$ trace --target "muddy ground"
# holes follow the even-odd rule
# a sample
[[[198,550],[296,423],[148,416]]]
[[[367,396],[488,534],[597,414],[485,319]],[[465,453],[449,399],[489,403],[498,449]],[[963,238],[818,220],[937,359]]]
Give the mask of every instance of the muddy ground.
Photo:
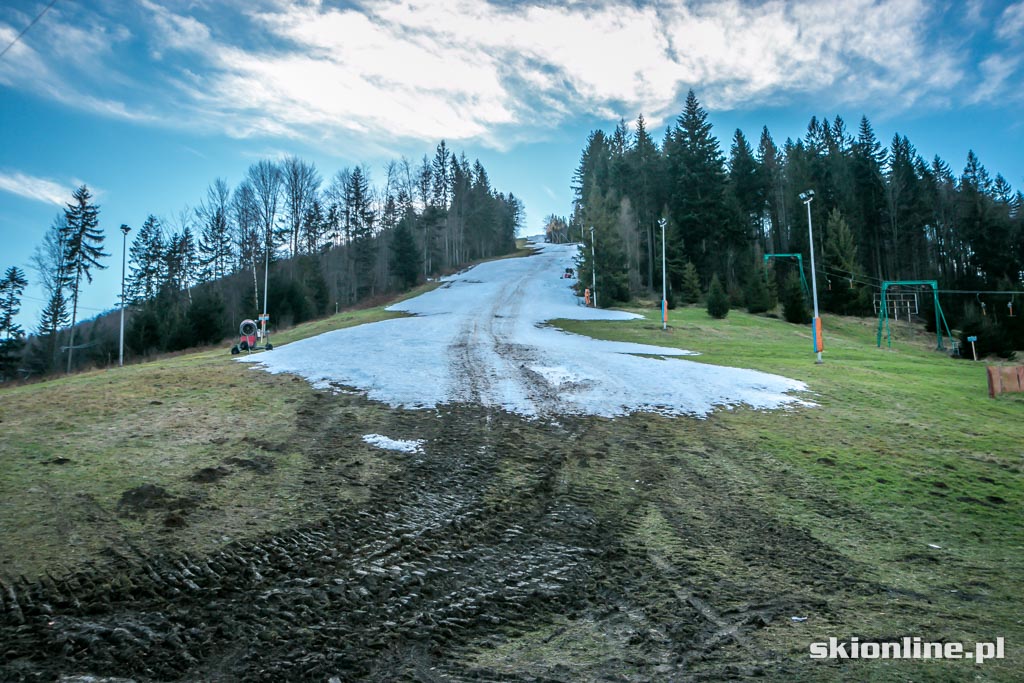
[[[340,479],[308,480],[307,498],[321,512],[319,523],[231,543],[216,551],[135,553],[112,546],[109,562],[39,581],[6,581],[0,591],[0,680],[39,681],[93,675],[157,681],[408,680],[577,681],[715,680],[762,675],[777,678],[816,676],[806,663],[806,638],[792,635],[791,615],[831,613],[849,592],[877,591],[848,560],[818,542],[803,529],[773,517],[758,504],[757,492],[718,472],[702,433],[711,428],[707,422],[643,416],[620,419],[568,418],[528,421],[498,410],[455,405],[436,412],[391,410],[379,433],[427,439],[420,454],[392,453],[389,473],[360,479],[359,457],[367,427],[356,418],[367,400],[355,394],[311,392],[289,441],[326,471],[353,472],[347,484],[367,489],[356,499],[330,495]],[[202,510],[156,486],[124,492],[121,514],[154,516],[171,529],[193,524]],[[196,471],[193,481],[214,487],[235,468],[273,469],[274,448],[263,448],[259,455]],[[779,478],[772,486],[799,488],[799,482]]]

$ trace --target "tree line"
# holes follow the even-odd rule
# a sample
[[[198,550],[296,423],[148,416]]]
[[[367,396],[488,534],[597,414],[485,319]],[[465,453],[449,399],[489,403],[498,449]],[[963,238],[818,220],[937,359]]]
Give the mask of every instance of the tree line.
[[[315,165],[294,156],[254,163],[234,189],[223,179],[215,179],[194,208],[186,207],[169,219],[149,215],[137,229],[121,226],[132,234],[124,292],[128,322],[125,339],[128,352],[139,356],[217,342],[236,331],[240,321],[262,312],[265,303],[275,327],[291,325],[408,287],[476,260],[514,251],[516,231],[524,220],[523,204],[515,195],[494,190],[484,166],[453,153],[443,140],[432,158],[426,155],[417,163],[404,158],[386,164],[383,184],[373,185],[368,167],[342,168],[325,182]],[[85,324],[78,323],[78,298],[94,270],[105,268],[104,232],[99,225],[100,208],[83,185],[47,230],[31,261],[47,299],[34,333],[28,336],[14,322],[27,281],[24,272],[13,267],[0,285],[0,379],[109,364],[118,351],[118,315],[106,313]]]
[[[1024,280],[1024,198],[1002,175],[991,176],[972,151],[958,176],[938,155],[927,162],[906,136],[896,134],[887,147],[878,140],[866,116],[852,132],[840,116],[830,120],[812,117],[803,138],[778,145],[764,126],[755,148],[740,129],[735,131],[726,157],[694,92],[689,91],[683,111],[656,143],[641,114],[632,128],[622,120],[610,135],[600,130],[590,133],[573,179],[574,207],[570,219],[550,215],[547,220],[548,239],[590,241],[592,227],[596,258],[581,249],[581,280],[589,282],[595,266],[600,305],[661,291],[660,219],[666,219],[667,279],[671,290],[670,303],[703,297],[717,276],[733,305],[751,305],[762,311],[779,297],[799,300],[787,317],[806,318],[795,258],[763,257],[767,254],[802,254],[807,278],[816,277],[822,309],[841,314],[873,314],[875,293],[883,280],[937,280],[944,290],[1015,292]],[[1014,295],[989,295],[989,305],[983,308],[985,294],[966,296],[945,295],[955,323],[987,318],[987,324],[1000,326],[1024,348],[1024,326],[1007,314]],[[798,194],[809,189],[816,193],[810,204],[817,272],[809,273],[808,213]]]

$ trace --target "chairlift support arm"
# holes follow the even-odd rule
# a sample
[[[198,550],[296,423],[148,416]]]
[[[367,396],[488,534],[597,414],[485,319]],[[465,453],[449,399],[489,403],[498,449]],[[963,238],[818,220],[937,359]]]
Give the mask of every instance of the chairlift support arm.
[[[925,286],[932,287],[937,339],[936,350],[944,350],[942,331],[944,328],[948,337],[952,342],[952,335],[942,311],[938,296],[938,286],[936,280],[902,280],[900,281],[884,281],[881,286],[878,327],[877,334],[877,345],[880,349],[882,342],[883,326],[887,336],[888,347],[891,347],[891,331],[889,323],[887,296],[887,290],[893,286]]]
[[[794,258],[798,261],[801,284],[805,296],[810,297],[810,292],[807,280],[805,276],[802,253],[766,253],[763,257],[766,266],[770,258]]]

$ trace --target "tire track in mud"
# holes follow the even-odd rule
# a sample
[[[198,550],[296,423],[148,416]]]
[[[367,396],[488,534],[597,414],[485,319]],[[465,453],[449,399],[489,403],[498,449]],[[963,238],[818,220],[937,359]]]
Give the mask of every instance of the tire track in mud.
[[[217,680],[352,679],[392,680],[424,664],[461,633],[521,620],[533,611],[555,610],[567,587],[584,577],[599,541],[587,520],[564,510],[542,494],[547,477],[558,461],[520,455],[529,451],[521,419],[469,408],[440,414],[425,453],[413,457],[401,471],[377,487],[363,507],[338,509],[323,523],[246,543],[235,543],[207,557],[165,556],[27,585],[5,586],[0,625],[0,679],[50,681],[55,674],[115,675],[158,680],[208,678]],[[496,469],[513,453],[524,470],[519,486],[493,490]],[[339,423],[328,418],[314,442],[337,444],[345,441],[332,432]],[[331,445],[317,451],[314,457],[331,458]],[[316,410],[307,421],[325,417]]]
[[[423,453],[396,456],[392,473],[370,486],[362,502],[328,501],[325,521],[230,545],[212,554],[158,554],[35,582],[0,586],[0,680],[50,681],[61,675],[93,674],[148,680],[411,680],[580,681],[581,672],[552,660],[502,662],[489,654],[504,644],[544,645],[564,629],[585,628],[605,634],[581,678],[611,676],[630,681],[716,679],[785,671],[779,655],[759,648],[755,632],[790,609],[829,609],[815,594],[841,592],[851,569],[800,530],[779,522],[732,488],[735,480],[708,478],[698,454],[675,452],[673,442],[645,431],[651,420],[567,418],[528,421],[500,410],[456,404],[435,412],[385,412],[382,433],[414,433],[427,440]],[[356,414],[363,397],[317,393],[299,411],[295,437],[309,460],[325,463],[348,456],[368,427]],[[650,542],[652,518],[658,519],[659,542]],[[716,567],[716,553],[735,564]]]
[[[393,456],[386,473],[369,484],[357,502],[326,498],[318,502],[323,521],[240,542],[208,554],[153,554],[61,576],[0,586],[0,680],[49,681],[63,675],[123,676],[140,681],[424,680],[563,681],[608,679],[629,681],[727,679],[788,670],[780,655],[760,647],[756,632],[790,610],[830,608],[818,595],[842,593],[856,569],[801,530],[774,517],[736,487],[745,480],[734,472],[712,477],[697,452],[680,450],[670,420],[648,417],[609,419],[559,415],[567,407],[556,386],[533,368],[544,356],[527,345],[511,343],[529,273],[465,323],[447,352],[452,377],[460,378],[459,402],[430,411],[375,410],[364,420],[361,395],[315,393],[299,410],[293,440],[313,464],[348,460],[367,431],[425,439],[423,453]],[[578,661],[549,650],[564,637],[600,635]],[[527,395],[538,418],[529,420],[500,409],[502,390]],[[493,652],[516,644],[525,655],[517,658]],[[310,498],[329,493],[311,484]]]
[[[545,268],[543,261],[535,258],[532,270],[523,274],[513,285],[497,293],[490,307],[467,319],[454,341],[449,347],[450,376],[459,379],[459,385],[450,393],[463,401],[501,407],[506,397],[501,393],[511,391],[527,397],[532,405],[533,413],[538,416],[553,417],[565,412],[557,390],[540,374],[529,367],[537,358],[537,351],[528,346],[507,341],[516,337],[513,328],[521,318],[520,311],[524,304],[525,286],[530,280],[541,276]]]

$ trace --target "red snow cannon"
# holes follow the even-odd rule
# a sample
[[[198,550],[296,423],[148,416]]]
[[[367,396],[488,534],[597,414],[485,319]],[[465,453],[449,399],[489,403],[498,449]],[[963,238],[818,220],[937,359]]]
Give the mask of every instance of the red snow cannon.
[[[265,345],[261,346],[258,343],[260,339],[259,329],[257,323],[250,319],[246,319],[240,324],[239,333],[239,342],[231,348],[232,355],[236,355],[242,352],[250,352],[254,350],[272,350],[273,346],[269,341],[269,334],[267,335],[268,339]]]

